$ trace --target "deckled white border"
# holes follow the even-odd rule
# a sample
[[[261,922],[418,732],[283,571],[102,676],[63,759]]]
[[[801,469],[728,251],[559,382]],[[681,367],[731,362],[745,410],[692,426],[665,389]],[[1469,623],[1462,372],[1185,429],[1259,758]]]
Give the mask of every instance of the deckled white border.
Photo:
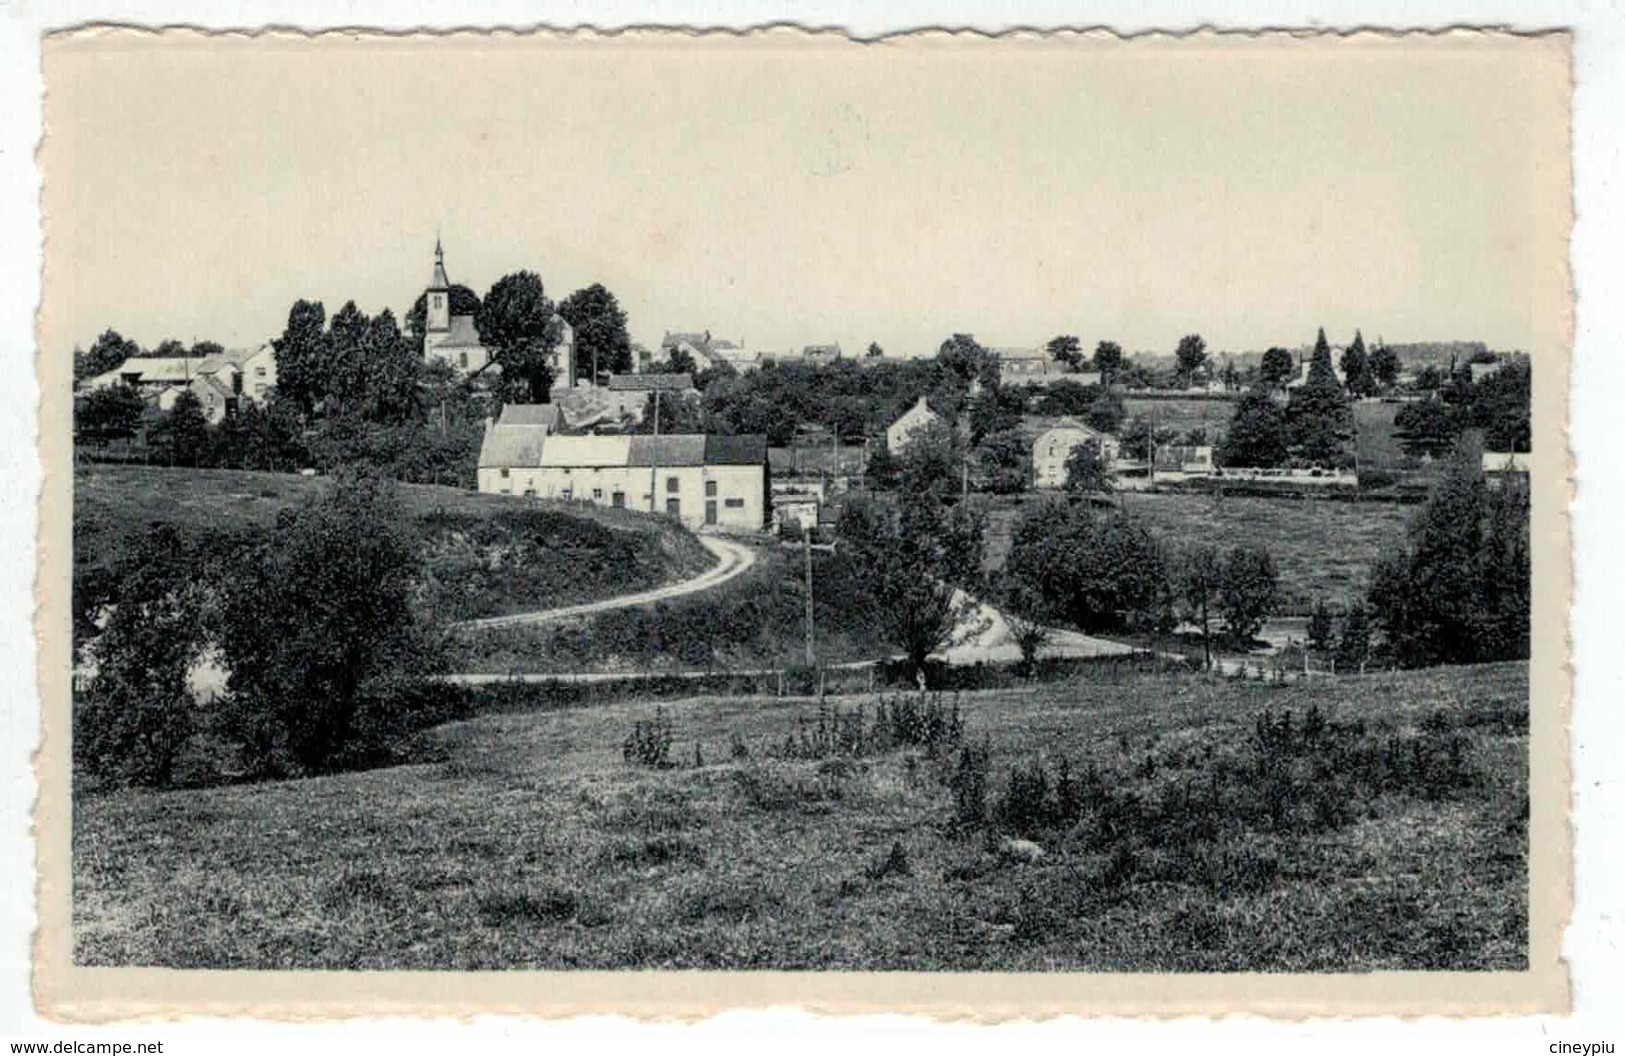
[[[506,0],[459,4],[453,19],[441,4],[293,0],[253,4],[133,0],[96,4],[71,0],[19,11],[18,0],[4,0],[0,13],[0,224],[0,347],[10,368],[0,392],[6,503],[0,503],[6,561],[0,564],[0,675],[7,693],[0,730],[0,857],[11,869],[0,889],[0,1036],[167,1038],[170,1052],[203,1051],[221,1042],[270,1053],[292,1042],[326,1053],[361,1045],[361,1026],[274,1028],[208,1024],[70,1031],[34,1020],[28,994],[32,848],[26,834],[33,793],[30,755],[38,721],[31,622],[34,508],[40,473],[33,446],[37,396],[31,369],[33,314],[38,298],[38,184],[32,157],[40,135],[38,39],[40,31],[94,20],[212,26],[349,24],[401,29],[472,24],[681,24],[743,26],[782,21],[846,28],[863,37],[932,24],[989,30],[1103,23],[1119,29],[1286,25],[1432,27],[1496,23],[1519,29],[1575,27],[1576,219],[1573,253],[1578,307],[1571,428],[1577,462],[1574,757],[1579,885],[1566,952],[1574,967],[1576,1013],[1570,1021],[1416,1025],[1401,1037],[1385,1024],[1058,1024],[1006,1030],[998,1045],[1183,1048],[1298,1046],[1312,1035],[1316,1049],[1435,1044],[1520,1052],[1547,1051],[1551,1041],[1625,1040],[1625,916],[1612,894],[1625,888],[1620,821],[1625,811],[1625,663],[1608,623],[1625,591],[1625,561],[1609,560],[1612,538],[1625,521],[1625,491],[1613,443],[1617,400],[1625,391],[1625,301],[1618,290],[1625,222],[1621,135],[1625,120],[1625,20],[1605,4],[1457,3],[1094,3],[891,3],[873,10],[858,2],[802,4],[665,2],[529,3]],[[650,1045],[693,1051],[760,1047],[771,1030],[776,1048],[799,1044],[818,1051],[865,1042],[893,1046],[985,1047],[978,1030],[887,1019],[835,1023],[787,1013],[734,1014],[692,1029],[609,1023],[486,1025],[476,1028],[480,1042],[504,1047]],[[454,1025],[382,1024],[368,1031],[366,1046],[439,1053],[476,1042]]]

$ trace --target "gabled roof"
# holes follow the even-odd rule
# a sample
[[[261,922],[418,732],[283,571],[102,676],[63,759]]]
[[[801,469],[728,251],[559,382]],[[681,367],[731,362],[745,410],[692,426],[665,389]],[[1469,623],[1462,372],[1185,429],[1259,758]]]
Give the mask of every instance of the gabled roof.
[[[692,375],[685,373],[675,374],[613,374],[608,378],[607,387],[610,391],[622,392],[653,391],[690,391],[694,389]]]
[[[932,419],[941,420],[941,416],[929,405],[927,397],[921,395],[915,403],[892,423],[891,428],[901,424]]]
[[[627,436],[607,435],[571,436],[552,434],[537,426],[500,422],[488,430],[480,451],[480,468],[676,467],[710,465],[757,465],[766,463],[767,451],[766,438],[760,435],[719,437],[700,434],[677,434],[665,436]]]
[[[1036,432],[1035,437],[1059,430],[1083,432],[1091,438],[1103,441],[1112,439],[1110,435],[1094,428],[1086,423],[1073,417],[1064,417],[1051,420],[1040,420],[1035,423]]]
[[[560,408],[555,404],[508,404],[503,407],[498,424],[506,426],[516,426],[539,427],[554,429],[558,427]]]
[[[234,398],[236,394],[226,385],[212,374],[200,374],[194,379],[192,384],[195,387],[200,385],[211,390],[223,399],[229,399]]]
[[[117,375],[138,374],[141,382],[147,384],[176,383],[185,384],[201,372],[206,359],[199,357],[132,357],[125,360],[116,370]]]
[[[631,441],[628,466],[697,466],[705,464],[706,437],[699,434],[674,434],[663,436],[632,436]]]
[[[766,436],[757,434],[732,436],[716,435],[706,435],[704,447],[704,462],[708,465],[761,465],[766,463],[768,458]]]
[[[709,331],[697,332],[673,332],[667,331],[664,335],[660,344],[661,350],[667,350],[685,343],[698,348],[704,348],[710,344],[711,338]]]
[[[440,348],[483,348],[482,344],[472,315],[452,315],[449,320],[449,327],[444,338],[433,347]]]

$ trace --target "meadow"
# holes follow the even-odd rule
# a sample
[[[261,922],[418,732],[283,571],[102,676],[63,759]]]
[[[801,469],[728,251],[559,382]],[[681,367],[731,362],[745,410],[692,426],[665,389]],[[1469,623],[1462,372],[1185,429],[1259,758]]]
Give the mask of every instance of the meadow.
[[[417,601],[424,610],[442,619],[462,619],[579,603],[688,578],[713,565],[714,559],[689,532],[669,521],[596,506],[479,493],[447,486],[399,484],[397,493],[422,548],[422,567],[417,578]],[[184,536],[226,544],[260,537],[274,529],[279,516],[334,484],[327,478],[264,472],[93,464],[77,468],[74,477],[74,560],[76,581],[110,568],[126,542],[153,524],[169,524]]]
[[[1280,594],[1276,615],[1308,615],[1321,597],[1337,610],[1367,590],[1371,565],[1385,550],[1403,540],[1406,526],[1418,507],[1390,502],[1360,502],[1229,496],[1195,493],[1126,493],[1119,498],[1124,509],[1147,523],[1166,544],[1180,548],[1204,544],[1226,550],[1239,545],[1262,545],[1270,551],[1279,576]],[[1010,547],[1010,532],[1023,507],[1007,505],[994,510],[990,517],[985,567],[992,571],[1002,568]]]
[[[1383,674],[1283,686],[1233,682],[1187,673],[1119,670],[1069,682],[935,700],[844,701],[839,712],[806,699],[704,697],[656,705],[627,701],[561,711],[494,713],[427,731],[407,766],[295,781],[166,793],[123,792],[75,797],[73,846],[74,949],[78,964],[199,968],[628,968],[1294,971],[1524,968],[1527,957],[1527,667],[1515,664]]]

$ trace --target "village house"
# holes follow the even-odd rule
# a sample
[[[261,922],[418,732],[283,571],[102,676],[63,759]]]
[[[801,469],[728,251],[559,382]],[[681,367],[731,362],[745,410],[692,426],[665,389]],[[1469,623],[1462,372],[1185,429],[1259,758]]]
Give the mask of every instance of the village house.
[[[690,528],[737,532],[764,531],[770,511],[766,438],[762,436],[722,436],[691,434],[660,436],[566,436],[517,421],[488,423],[478,462],[477,479],[479,491],[589,502],[597,505],[666,514]]]
[[[886,429],[887,448],[893,455],[902,453],[912,441],[916,433],[935,424],[946,424],[944,419],[931,408],[926,398],[923,396]]]
[[[1109,470],[1119,458],[1120,448],[1117,438],[1070,418],[1064,418],[1056,421],[1037,435],[1033,442],[1032,462],[1035,486],[1039,488],[1063,488],[1067,481],[1066,463],[1075,448],[1084,443],[1091,441],[1099,445],[1101,457]]]
[[[1211,476],[1215,470],[1214,449],[1211,445],[1166,444],[1155,446],[1151,477],[1168,476],[1182,477],[1201,476]]]
[[[1063,379],[1084,386],[1100,384],[1101,377],[1098,372],[1073,370],[1050,355],[1045,348],[997,348],[991,350],[997,358],[1000,384],[1005,385],[1034,386],[1046,386]]]
[[[125,383],[136,389],[153,409],[168,412],[183,392],[190,391],[196,395],[209,422],[216,424],[236,411],[243,398],[263,404],[276,384],[276,364],[272,344],[266,343],[256,347],[228,350],[205,357],[131,357],[112,370],[88,379],[83,384],[84,390],[94,390]]]

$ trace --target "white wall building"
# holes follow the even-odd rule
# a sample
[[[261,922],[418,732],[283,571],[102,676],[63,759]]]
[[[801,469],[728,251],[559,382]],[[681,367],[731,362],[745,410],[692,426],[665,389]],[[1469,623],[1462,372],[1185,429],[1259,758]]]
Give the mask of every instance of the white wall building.
[[[666,436],[566,436],[553,434],[547,427],[510,420],[489,424],[481,449],[477,473],[479,491],[589,502],[597,505],[670,515],[689,528],[742,532],[764,531],[769,511],[766,437],[683,434]]]
[[[1083,423],[1072,419],[1060,419],[1054,425],[1038,434],[1033,443],[1033,460],[1034,483],[1037,488],[1063,488],[1067,482],[1066,461],[1077,446],[1090,440],[1099,444],[1102,458],[1108,469],[1118,460],[1120,449],[1118,440],[1109,434],[1098,431]]]
[[[886,429],[887,449],[894,454],[900,454],[912,440],[916,433],[935,424],[945,424],[944,419],[929,406],[926,398],[923,396]]]

